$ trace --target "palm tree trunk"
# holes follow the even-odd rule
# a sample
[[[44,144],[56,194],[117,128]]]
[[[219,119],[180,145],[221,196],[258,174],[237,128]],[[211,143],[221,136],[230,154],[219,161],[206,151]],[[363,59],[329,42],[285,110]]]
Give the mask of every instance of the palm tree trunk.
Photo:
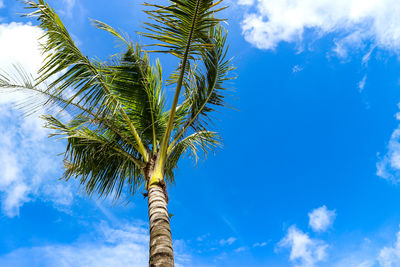
[[[150,228],[150,244],[149,263],[149,267],[174,267],[174,263],[172,239],[170,225],[169,215],[167,209],[167,202],[165,192],[160,185],[152,185],[148,191],[148,205]]]

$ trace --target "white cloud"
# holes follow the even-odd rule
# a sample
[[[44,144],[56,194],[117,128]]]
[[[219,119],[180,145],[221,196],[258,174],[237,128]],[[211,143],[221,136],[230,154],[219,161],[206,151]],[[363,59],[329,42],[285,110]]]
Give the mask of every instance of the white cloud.
[[[393,235],[394,243],[381,243],[382,236],[388,236],[388,228],[383,228],[376,236],[379,238],[363,238],[363,240],[348,240],[343,244],[337,244],[337,246],[332,262],[327,262],[320,265],[334,267],[340,267],[344,266],[349,267],[396,267],[400,266],[400,231]],[[335,248],[332,248],[333,251]]]
[[[65,9],[62,11],[66,16],[71,17],[73,16],[72,12],[75,6],[76,2],[76,0],[63,0],[63,1],[65,5]]]
[[[195,239],[199,242],[203,242],[204,240],[210,236],[210,233],[206,233],[208,234],[204,234],[196,238],[198,239]]]
[[[371,57],[372,53],[376,47],[375,46],[371,46],[371,47],[367,53],[363,56],[362,60],[362,64],[366,66],[368,63]]]
[[[397,238],[395,243],[394,246],[382,248],[379,253],[378,260],[380,264],[380,266],[385,267],[400,266],[400,232],[397,233]]]
[[[39,198],[45,201],[51,201],[58,207],[63,207],[71,205],[73,200],[72,187],[70,183],[64,183],[58,180],[61,174],[62,166],[61,158],[56,155],[63,151],[63,143],[53,140],[49,140],[47,136],[48,132],[42,128],[42,121],[36,117],[31,117],[23,119],[21,113],[11,109],[9,105],[0,104],[0,111],[1,115],[0,120],[0,165],[5,167],[0,169],[0,183],[1,203],[3,211],[7,216],[13,217],[19,215],[19,208],[25,203],[35,199]]]
[[[296,65],[292,68],[292,72],[295,73],[302,71],[304,68],[298,65]]]
[[[250,6],[254,4],[255,0],[239,0],[238,3],[240,5]]]
[[[289,228],[286,236],[279,242],[278,246],[290,249],[290,261],[293,263],[295,267],[312,267],[316,265],[316,263],[320,262],[326,259],[327,255],[326,250],[328,246],[325,242],[315,239],[310,238],[308,234],[303,232],[293,225]]]
[[[377,164],[377,170],[376,174],[381,177],[391,181],[395,183],[399,182],[400,172],[400,124],[397,129],[394,130],[389,141],[387,153],[383,157]],[[400,112],[396,114],[396,119],[400,121]],[[400,109],[400,102],[399,107]]]
[[[5,7],[4,2],[3,0],[0,0],[0,8],[4,8]]]
[[[363,48],[369,41],[378,47],[396,52],[400,52],[400,9],[400,0],[317,0],[263,0],[247,1],[241,0],[241,4],[253,5],[257,10],[246,13],[242,22],[242,31],[246,40],[261,49],[275,49],[280,42],[285,42],[302,44],[305,32],[311,30],[317,39],[331,33],[335,33],[335,51],[341,56],[346,56],[349,47]]]
[[[326,206],[325,205],[313,210],[312,212],[308,213],[309,219],[309,224],[313,231],[318,232],[322,232],[327,231],[328,227],[332,225],[336,217],[336,212],[333,210],[328,210]]]
[[[66,184],[57,180],[61,174],[62,167],[61,158],[56,155],[63,151],[63,143],[47,139],[48,131],[42,128],[43,122],[35,114],[25,119],[21,113],[12,109],[10,103],[20,100],[23,95],[13,94],[1,94],[0,101],[0,153],[0,182],[1,204],[3,212],[11,217],[19,215],[19,208],[25,203],[39,198],[45,201],[52,201],[57,207],[64,208],[72,203],[73,197],[70,183]],[[0,24],[0,69],[9,70],[14,63],[20,65],[29,73],[36,74],[42,63],[43,57],[38,42],[43,33],[41,29],[32,25],[13,22],[9,24]]]
[[[258,242],[254,244],[253,243],[253,247],[262,247],[266,246],[269,242]]]
[[[234,250],[235,253],[238,253],[243,252],[248,250],[248,247],[243,247],[245,246],[241,247],[240,247]]]
[[[358,84],[359,90],[361,92],[364,90],[366,82],[367,76],[368,75],[364,75],[362,79]]]
[[[335,253],[329,259],[327,253],[328,244],[326,240],[321,240],[310,237],[310,234],[303,232],[294,225],[289,228],[285,237],[278,243],[278,247],[290,249],[290,260],[294,267],[314,267],[319,266],[340,267],[344,266],[349,267],[396,267],[400,266],[400,231],[393,235],[395,240],[391,243],[386,242],[382,243],[382,236],[388,236],[387,228],[382,229],[378,234],[374,236],[379,238],[362,238],[361,240],[345,239],[338,243],[341,238],[336,239],[335,246],[329,244],[329,250]]]
[[[42,36],[43,32],[40,28],[33,26],[30,23],[26,24],[13,22],[9,24],[0,24],[0,68],[5,69],[9,69],[14,64],[18,64],[24,67],[29,73],[36,74],[42,64],[43,58],[41,54],[40,46],[38,44],[38,39]]]
[[[95,235],[95,240],[87,241],[78,241],[72,244],[62,245],[52,245],[19,249],[0,257],[0,266],[12,266],[16,267],[29,266],[33,267],[38,266],[48,267],[52,266],[67,267],[67,266],[76,267],[80,266],[91,267],[103,266],[128,267],[145,266],[148,261],[148,232],[143,226],[137,225],[124,225],[118,228],[112,228],[105,221],[96,227],[97,232]]]
[[[375,252],[370,251],[366,253],[362,253],[365,255],[360,254],[359,260],[362,264],[356,266],[370,267],[374,266],[387,267],[395,267],[400,266],[400,231],[396,233],[394,244],[383,246],[382,245],[378,246],[375,245]],[[352,253],[353,255],[356,253]],[[355,266],[357,265],[352,265]]]
[[[237,239],[233,237],[231,237],[227,239],[223,239],[219,241],[220,245],[224,246],[225,245],[232,245]]]
[[[116,227],[111,227],[107,222],[102,222],[94,227],[95,231],[79,238],[76,242],[69,244],[54,244],[29,248],[20,248],[8,254],[0,256],[0,266],[5,266],[22,267],[26,266],[35,267],[51,267],[55,266],[62,267],[79,267],[83,266],[88,267],[108,266],[119,267],[140,267],[148,265],[148,248],[149,236],[147,226],[140,222],[132,224],[123,224]],[[190,256],[186,254],[185,249],[182,245],[182,241],[175,241],[174,243],[176,266],[191,266],[191,261]]]
[[[347,258],[342,259],[335,263],[329,266],[336,267],[344,267],[342,266],[351,267],[370,267],[377,266],[375,260],[367,260],[358,258],[356,257],[350,256]]]
[[[174,240],[173,243],[174,252],[175,264],[176,267],[191,266],[192,266],[192,255],[189,253],[187,252],[190,250],[186,244],[186,241],[181,239],[182,240]]]

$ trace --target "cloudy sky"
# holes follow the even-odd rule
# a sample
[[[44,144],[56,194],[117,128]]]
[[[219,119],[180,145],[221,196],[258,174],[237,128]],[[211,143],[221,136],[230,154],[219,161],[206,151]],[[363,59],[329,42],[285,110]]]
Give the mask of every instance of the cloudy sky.
[[[400,1],[391,0],[225,0],[231,8],[223,13],[228,20],[230,51],[236,66],[235,96],[230,101],[237,110],[228,110],[221,114],[218,128],[224,139],[224,148],[194,167],[190,159],[184,159],[176,173],[178,183],[170,188],[170,212],[175,215],[171,220],[177,266],[278,266],[312,267],[316,266],[383,267],[400,266],[400,66]],[[130,204],[85,198],[76,182],[59,181],[62,171],[61,153],[65,147],[63,143],[48,137],[37,114],[26,118],[11,105],[21,96],[1,94],[0,102],[0,266],[91,266],[146,266],[148,245],[147,204],[141,195],[132,197]],[[136,41],[147,42],[135,33],[146,18],[141,11],[141,1],[133,0],[49,0],[64,22],[79,47],[86,55],[104,59],[121,50],[110,36],[93,28],[88,19],[98,19],[125,31]],[[38,39],[42,34],[35,21],[19,17],[24,10],[20,1],[0,0],[0,69],[9,70],[17,63],[35,75],[43,59],[38,46]],[[162,56],[166,73],[173,68],[168,57]]]

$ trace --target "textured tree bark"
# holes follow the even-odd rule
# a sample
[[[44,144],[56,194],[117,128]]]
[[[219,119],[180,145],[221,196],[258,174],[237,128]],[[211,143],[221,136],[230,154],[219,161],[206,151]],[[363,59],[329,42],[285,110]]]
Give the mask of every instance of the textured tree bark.
[[[169,215],[167,209],[167,203],[166,196],[163,189],[158,185],[152,185],[148,191],[148,205],[150,228],[150,242],[149,263],[149,267],[174,267],[173,249]]]

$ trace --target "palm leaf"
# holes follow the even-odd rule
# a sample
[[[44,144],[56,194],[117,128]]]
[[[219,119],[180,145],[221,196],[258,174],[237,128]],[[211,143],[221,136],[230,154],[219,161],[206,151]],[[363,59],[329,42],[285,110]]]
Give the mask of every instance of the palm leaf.
[[[200,0],[171,0],[168,6],[145,4],[152,9],[145,12],[153,19],[144,26],[149,32],[143,34],[156,41],[157,50],[171,53],[181,59],[180,65],[170,77],[168,84],[176,84],[176,90],[171,109],[166,111],[162,87],[163,81],[161,65],[157,59],[152,66],[148,55],[139,45],[133,44],[128,37],[103,22],[93,21],[94,26],[111,34],[121,42],[126,49],[121,53],[111,57],[106,61],[92,60],[82,54],[57,15],[43,0],[37,3],[32,1],[27,2],[32,11],[28,16],[36,17],[45,33],[43,51],[47,56],[37,81],[21,70],[16,70],[16,75],[0,74],[0,89],[16,92],[22,92],[35,95],[41,100],[26,97],[21,105],[33,111],[44,106],[52,114],[43,117],[47,122],[46,126],[54,132],[50,136],[57,136],[66,141],[67,147],[64,154],[65,170],[63,178],[68,179],[76,177],[89,195],[96,194],[103,196],[113,194],[117,199],[126,188],[130,196],[145,182],[150,186],[165,181],[174,182],[174,171],[181,156],[188,155],[197,162],[201,153],[205,155],[220,146],[221,140],[218,134],[209,130],[212,120],[211,113],[221,106],[225,106],[226,82],[232,78],[228,74],[232,69],[231,60],[227,59],[226,32],[220,24],[221,20],[214,18],[214,13],[222,9],[217,7],[222,1]],[[182,87],[184,88],[184,101],[178,104]],[[64,124],[61,112],[68,115],[68,121]],[[153,169],[151,177],[146,170]],[[59,111],[55,113],[47,107]]]
[[[117,134],[128,143],[134,147],[138,147],[128,128],[124,130],[121,128],[126,128],[125,124],[119,122],[114,119],[117,117],[105,116],[99,117],[97,112],[88,109],[80,104],[70,100],[68,96],[56,94],[52,88],[48,87],[44,84],[36,85],[34,78],[30,75],[20,66],[14,66],[14,72],[10,74],[0,70],[0,93],[9,95],[13,94],[17,96],[15,106],[23,110],[26,116],[41,111],[49,112],[63,117],[80,116],[85,116],[89,118],[91,123],[97,127],[105,127]]]
[[[129,187],[129,194],[132,194],[143,184],[144,180],[141,174],[141,169],[145,166],[137,157],[141,156],[132,149],[120,142],[120,138],[109,131],[92,130],[84,125],[90,120],[82,116],[73,119],[68,124],[64,124],[52,116],[46,116],[44,118],[47,122],[46,127],[54,131],[53,136],[59,136],[67,140],[67,148],[64,154],[65,170],[63,178],[67,180],[73,177],[79,177],[81,185],[84,186],[86,193],[91,196],[94,193],[98,193],[100,197],[114,194],[115,198],[119,198],[126,183]]]
[[[207,36],[208,30],[222,20],[214,18],[213,14],[225,8],[215,8],[223,1],[217,1],[215,4],[213,0],[170,0],[170,5],[166,6],[149,4],[144,5],[154,9],[145,11],[153,21],[144,24],[144,28],[149,32],[141,34],[158,42],[153,45],[159,47],[158,52],[167,52],[182,58],[186,55],[190,58],[207,48],[209,44],[204,42],[204,38]]]
[[[164,108],[165,101],[162,94],[162,73],[161,66],[157,60],[155,68],[150,66],[149,58],[145,53],[141,52],[140,46],[133,47],[132,45],[128,45],[127,51],[119,58],[105,68],[103,74],[110,85],[111,90],[122,104],[132,122],[144,141],[147,147],[153,146],[154,152],[157,147],[157,143],[165,130],[165,124],[161,118]]]
[[[45,32],[43,38],[47,40],[43,46],[43,52],[46,56],[45,63],[39,71],[40,75],[38,83],[45,81],[52,77],[58,77],[48,86],[56,89],[54,93],[60,95],[68,89],[73,89],[73,94],[70,99],[70,101],[77,99],[79,103],[91,110],[95,109],[100,113],[113,114],[118,111],[127,123],[138,145],[137,149],[148,161],[148,154],[138,133],[123,107],[111,90],[109,86],[105,81],[103,75],[102,64],[90,60],[80,52],[57,14],[42,0],[37,3],[32,1],[27,2],[29,8],[35,10],[26,16],[35,17],[40,21],[40,26]]]
[[[189,154],[195,161],[196,164],[199,157],[198,153],[201,152],[206,156],[209,151],[214,151],[217,147],[221,146],[221,139],[218,133],[213,132],[209,131],[200,131],[192,134],[183,139],[176,143],[170,151],[168,155],[168,159],[166,164],[165,171],[167,178],[169,182],[174,182],[174,176],[173,171],[177,166],[179,160],[185,153],[189,153]]]
[[[160,151],[160,155],[157,161],[157,169],[156,173],[162,173],[165,165],[170,138],[174,123],[181,89],[185,79],[185,73],[187,65],[190,59],[193,59],[196,54],[200,54],[214,45],[206,42],[205,43],[208,31],[222,20],[216,19],[213,14],[225,8],[212,9],[223,1],[215,2],[211,0],[171,0],[171,5],[167,6],[145,4],[154,8],[153,10],[145,11],[153,21],[153,23],[145,23],[145,27],[149,32],[142,35],[158,41],[157,46],[167,48],[170,53],[181,58],[181,63],[179,67],[179,75],[177,79],[175,93],[166,129],[161,144]]]
[[[232,64],[232,59],[226,57],[228,48],[226,44],[227,32],[221,25],[218,25],[210,30],[208,38],[210,43],[214,44],[212,49],[208,49],[201,54],[203,66],[197,66],[189,71],[188,80],[185,89],[185,98],[184,102],[181,106],[180,114],[186,118],[179,119],[184,121],[182,128],[175,133],[174,140],[170,146],[170,148],[183,136],[190,127],[195,131],[199,131],[208,128],[209,124],[213,119],[210,114],[218,107],[227,106],[224,100],[226,90],[225,86],[228,81],[235,78],[228,75],[234,68]]]

